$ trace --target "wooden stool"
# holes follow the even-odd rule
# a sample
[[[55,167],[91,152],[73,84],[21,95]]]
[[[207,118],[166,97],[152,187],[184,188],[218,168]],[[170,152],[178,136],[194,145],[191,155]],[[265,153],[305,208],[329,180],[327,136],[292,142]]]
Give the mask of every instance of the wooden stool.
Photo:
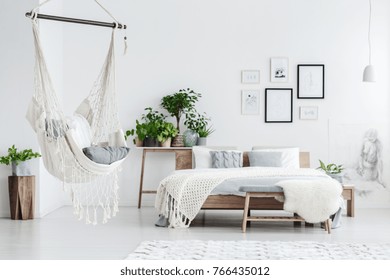
[[[283,196],[283,193],[277,192],[246,192],[245,204],[244,209],[242,225],[242,230],[245,234],[247,226],[247,222],[254,221],[267,221],[278,222],[282,221],[289,222],[304,222],[305,220],[301,217],[299,215],[295,215],[291,217],[279,216],[250,216],[249,210],[250,200],[253,197],[278,197]],[[331,231],[331,220],[327,219],[324,223],[325,232],[326,230],[330,235]]]
[[[9,176],[8,180],[9,182],[9,191],[10,205],[11,219],[16,220],[25,220],[34,218],[35,196],[35,176]]]

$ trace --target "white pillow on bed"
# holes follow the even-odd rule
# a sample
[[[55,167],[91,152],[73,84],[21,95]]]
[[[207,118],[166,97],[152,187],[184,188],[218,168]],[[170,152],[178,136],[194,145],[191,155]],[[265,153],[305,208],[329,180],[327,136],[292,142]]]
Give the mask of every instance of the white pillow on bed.
[[[252,151],[257,152],[255,151],[268,152],[282,152],[281,165],[281,167],[286,168],[300,168],[299,149],[298,147],[275,148],[263,147],[258,147],[256,146],[252,148]]]
[[[211,147],[199,146],[195,146],[192,148],[193,156],[193,168],[197,169],[204,168],[212,168],[212,157],[210,153],[210,151],[230,151],[241,152],[235,150],[235,147]],[[241,167],[243,158],[241,156]]]

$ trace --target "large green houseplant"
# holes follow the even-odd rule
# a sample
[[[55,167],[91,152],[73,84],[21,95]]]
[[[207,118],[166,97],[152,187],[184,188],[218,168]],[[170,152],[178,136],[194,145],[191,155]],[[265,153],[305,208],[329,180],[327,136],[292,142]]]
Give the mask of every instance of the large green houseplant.
[[[180,134],[180,122],[182,115],[189,111],[193,110],[195,108],[195,104],[201,96],[201,94],[197,93],[193,90],[189,88],[185,89],[181,89],[177,92],[170,95],[167,95],[162,98],[160,106],[168,111],[171,116],[176,118],[177,125],[176,128]]]
[[[176,119],[176,126],[178,134],[173,141],[172,146],[178,147],[183,146],[183,137],[180,133],[180,125],[181,117],[187,112],[195,109],[195,105],[201,96],[201,94],[197,93],[193,90],[189,88],[185,89],[180,89],[179,91],[169,95],[164,96],[161,100],[160,106],[168,111],[169,114]]]
[[[31,175],[31,174],[28,160],[40,157],[42,156],[38,153],[31,150],[33,149],[25,149],[21,151],[17,151],[19,150],[13,144],[8,150],[8,154],[0,157],[0,163],[3,164],[8,165],[12,164],[12,175],[17,176],[27,176]]]

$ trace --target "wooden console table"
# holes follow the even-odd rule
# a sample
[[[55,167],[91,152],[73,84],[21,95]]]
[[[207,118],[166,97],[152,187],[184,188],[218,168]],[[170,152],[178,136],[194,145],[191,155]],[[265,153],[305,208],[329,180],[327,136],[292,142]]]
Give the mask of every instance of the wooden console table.
[[[146,153],[164,153],[171,152],[175,153],[175,170],[188,169],[192,169],[192,147],[171,147],[167,148],[159,147],[141,147],[137,149],[143,149],[141,168],[140,184],[139,189],[138,208],[141,208],[142,198],[142,194],[154,194],[158,191],[154,190],[143,190],[143,182],[145,165]]]

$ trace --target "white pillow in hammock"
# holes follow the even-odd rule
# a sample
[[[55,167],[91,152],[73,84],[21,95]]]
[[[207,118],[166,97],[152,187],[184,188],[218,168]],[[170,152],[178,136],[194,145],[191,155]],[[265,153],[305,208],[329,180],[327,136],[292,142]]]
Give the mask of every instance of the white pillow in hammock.
[[[72,117],[68,117],[67,120],[69,127],[74,130],[73,135],[74,140],[80,149],[91,146],[92,139],[92,135],[90,126],[88,122],[83,116],[78,114],[74,114]]]

